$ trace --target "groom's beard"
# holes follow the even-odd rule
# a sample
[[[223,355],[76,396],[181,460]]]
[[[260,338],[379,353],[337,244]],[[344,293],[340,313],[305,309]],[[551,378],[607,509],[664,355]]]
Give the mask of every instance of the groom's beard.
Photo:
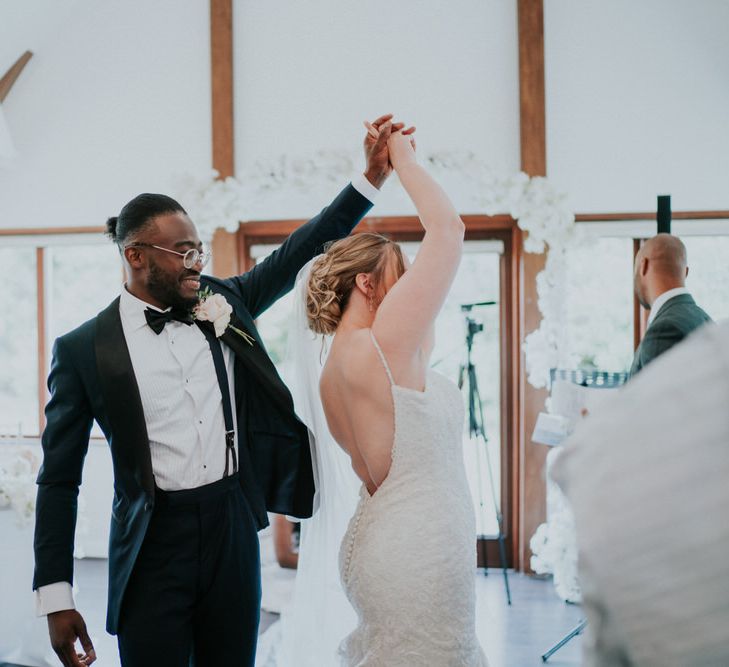
[[[192,310],[192,308],[198,304],[198,297],[188,298],[183,297],[180,293],[180,281],[185,277],[189,277],[191,273],[187,273],[172,276],[162,271],[156,263],[151,261],[147,281],[147,288],[150,294],[166,306],[186,311]]]

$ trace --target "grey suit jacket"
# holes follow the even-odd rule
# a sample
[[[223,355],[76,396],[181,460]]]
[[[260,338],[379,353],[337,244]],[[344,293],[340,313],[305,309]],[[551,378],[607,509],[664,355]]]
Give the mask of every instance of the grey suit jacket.
[[[631,378],[647,364],[681,341],[690,333],[705,323],[712,321],[708,314],[697,305],[690,294],[680,294],[668,300],[661,308],[653,321],[648,328],[635,354],[630,373]]]

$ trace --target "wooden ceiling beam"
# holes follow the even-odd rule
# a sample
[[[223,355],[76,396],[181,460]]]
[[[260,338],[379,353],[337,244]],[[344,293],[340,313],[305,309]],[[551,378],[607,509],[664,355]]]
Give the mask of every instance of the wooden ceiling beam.
[[[23,55],[22,54],[7,72],[0,80],[0,103],[4,102],[12,87],[33,55],[31,51],[26,51]]]

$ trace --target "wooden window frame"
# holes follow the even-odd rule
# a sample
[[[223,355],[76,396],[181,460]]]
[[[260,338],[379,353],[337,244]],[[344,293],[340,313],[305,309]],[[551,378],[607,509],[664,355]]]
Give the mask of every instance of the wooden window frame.
[[[52,242],[34,246],[35,254],[36,300],[37,354],[36,370],[37,380],[37,386],[36,391],[38,404],[37,427],[37,433],[23,433],[23,440],[38,440],[42,435],[45,425],[45,408],[48,398],[47,384],[48,370],[48,342],[47,297],[48,287],[46,277],[46,265],[47,249],[53,246]],[[59,236],[88,234],[93,235],[101,234],[105,231],[103,227],[66,227],[64,228],[20,228],[0,229],[0,239],[11,237],[32,237],[45,238]],[[103,439],[96,436],[91,436],[91,441]]]
[[[521,332],[519,313],[519,273],[522,249],[522,233],[511,216],[463,215],[466,228],[465,237],[467,241],[484,240],[500,240],[505,248],[500,261],[500,289],[499,306],[500,328],[500,480],[501,504],[508,564],[511,568],[518,560],[519,490],[518,387],[521,352],[520,348]],[[306,221],[299,219],[255,221],[241,224],[237,234],[238,264],[247,271],[255,265],[251,250],[254,245],[282,243],[288,236]],[[355,233],[364,232],[382,233],[397,242],[422,241],[423,227],[416,216],[366,217],[355,229]],[[499,564],[497,539],[479,540],[479,566]]]
[[[523,569],[529,566],[522,558],[531,535],[524,533],[527,506],[535,497],[533,471],[527,470],[526,449],[532,446],[520,417],[519,402],[524,400],[525,380],[521,344],[525,330],[525,302],[529,295],[524,293],[524,257],[522,232],[509,215],[488,216],[478,215],[464,215],[467,240],[498,239],[505,243],[501,269],[501,364],[502,417],[501,422],[501,489],[508,560],[510,564]],[[300,219],[242,222],[238,231],[232,234],[218,230],[213,240],[214,274],[223,277],[247,271],[254,264],[249,250],[252,244],[280,243],[305,220]],[[36,252],[38,347],[37,381],[39,435],[24,434],[24,438],[37,439],[44,428],[44,410],[47,399],[46,384],[47,343],[44,263],[46,246],[37,245]],[[394,240],[417,241],[422,237],[422,227],[415,216],[368,217],[361,222],[356,231],[375,231],[391,236]],[[88,227],[0,229],[0,238],[15,236],[60,236],[68,234],[102,234],[103,227]],[[575,216],[576,223],[655,221],[655,212],[582,213]],[[672,212],[672,220],[729,220],[729,211],[722,210]],[[644,334],[647,314],[634,298],[633,311],[633,343],[636,348]],[[499,563],[496,540],[487,540],[479,554],[479,561],[494,564]],[[633,238],[633,256],[637,251],[644,238]]]
[[[607,213],[577,214],[575,218],[575,223],[634,222],[656,222],[656,212],[630,212],[628,213]],[[703,210],[701,211],[682,211],[672,212],[672,221],[713,221],[720,220],[729,221],[729,210]],[[633,294],[633,350],[637,349],[646,331],[649,312],[641,306],[635,294]],[[647,237],[633,237],[632,255],[634,260]],[[729,235],[729,224],[726,233]]]

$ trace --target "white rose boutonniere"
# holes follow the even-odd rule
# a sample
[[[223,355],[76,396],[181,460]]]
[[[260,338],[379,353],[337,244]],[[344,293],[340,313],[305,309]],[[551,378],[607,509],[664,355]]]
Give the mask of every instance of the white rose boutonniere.
[[[254,338],[247,333],[229,324],[233,310],[232,307],[222,295],[213,293],[208,286],[205,290],[198,292],[199,303],[193,310],[193,318],[200,321],[208,321],[213,324],[216,337],[220,337],[229,328],[240,336],[251,346],[254,342]]]

